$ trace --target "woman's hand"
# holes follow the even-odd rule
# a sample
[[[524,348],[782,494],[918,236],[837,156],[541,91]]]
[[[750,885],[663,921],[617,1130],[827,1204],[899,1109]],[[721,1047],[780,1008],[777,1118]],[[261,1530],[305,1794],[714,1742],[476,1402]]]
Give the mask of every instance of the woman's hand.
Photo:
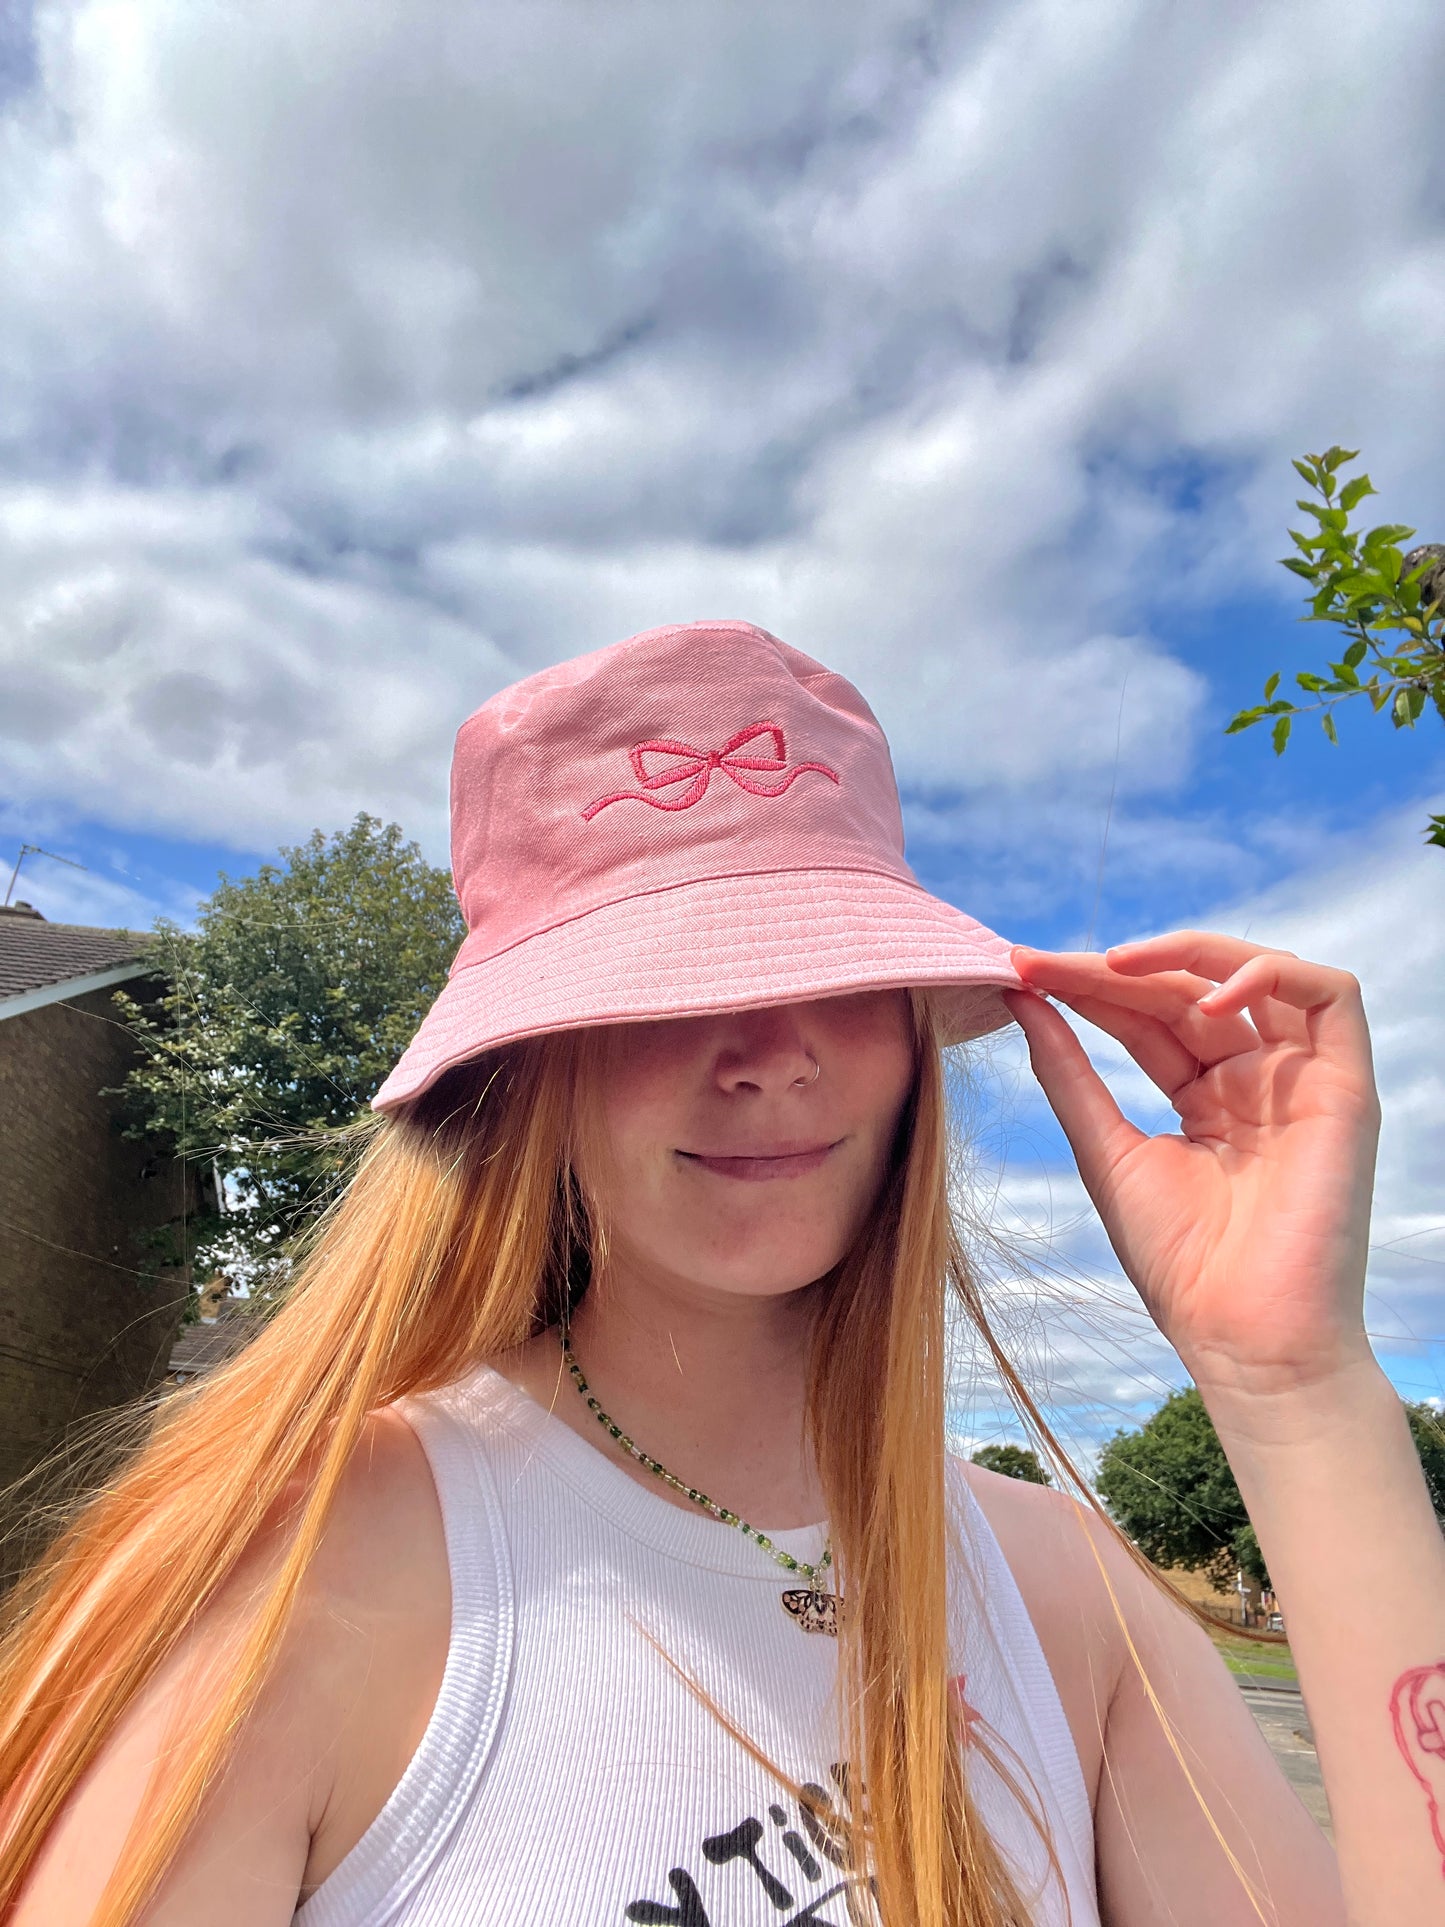
[[[1013,962],[1027,985],[1055,998],[1118,1040],[1175,1107],[1182,1132],[1151,1138],[1126,1120],[1063,1015],[1027,991],[1003,993],[1027,1038],[1033,1068],[1064,1130],[1119,1262],[1202,1390],[1285,1393],[1370,1359],[1361,1309],[1379,1109],[1359,985],[1350,975],[1233,937],[1190,931],[1114,948],[1105,955],[1014,949]]]
[[[1190,931],[1096,955],[1014,951],[1021,977],[1115,1036],[1176,1107],[1182,1134],[1148,1138],[1123,1118],[1062,1014],[1025,990],[1006,994],[1120,1261],[1195,1379],[1229,1460],[1285,1610],[1329,1800],[1343,1896],[1308,1914],[1370,1927],[1440,1920],[1445,1838],[1445,1548],[1399,1397],[1371,1356],[1361,1317],[1370,1199],[1379,1112],[1358,985],[1349,975],[1232,938]],[[1370,1622],[1363,1629],[1356,1588],[1340,1588],[1342,1570],[1370,1575]],[[1123,1754],[1110,1768],[1116,1782],[1129,1768]]]

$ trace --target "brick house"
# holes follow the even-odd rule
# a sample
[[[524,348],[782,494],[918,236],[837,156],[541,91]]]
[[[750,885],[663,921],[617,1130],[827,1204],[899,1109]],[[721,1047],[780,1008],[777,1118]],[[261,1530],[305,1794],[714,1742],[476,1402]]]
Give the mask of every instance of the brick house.
[[[148,1235],[179,1223],[197,1204],[196,1179],[169,1156],[120,1135],[107,1089],[120,1083],[137,1047],[112,1008],[113,990],[122,985],[141,999],[159,980],[144,937],[130,932],[51,923],[24,903],[0,909],[0,1489],[46,1458],[77,1421],[145,1393],[163,1376],[189,1286],[188,1270],[176,1263],[157,1270],[162,1254]],[[0,1575],[13,1570],[18,1551],[0,1559]]]

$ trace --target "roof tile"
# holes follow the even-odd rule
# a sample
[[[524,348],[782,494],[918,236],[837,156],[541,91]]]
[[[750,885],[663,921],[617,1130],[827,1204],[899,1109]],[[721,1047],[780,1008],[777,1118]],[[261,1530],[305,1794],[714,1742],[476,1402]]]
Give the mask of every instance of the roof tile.
[[[0,1000],[94,974],[141,959],[153,940],[147,933],[55,923],[24,913],[0,915]]]
[[[168,1373],[183,1380],[200,1375],[226,1362],[240,1351],[261,1328],[263,1321],[244,1308],[228,1308],[218,1318],[184,1325],[169,1357]]]

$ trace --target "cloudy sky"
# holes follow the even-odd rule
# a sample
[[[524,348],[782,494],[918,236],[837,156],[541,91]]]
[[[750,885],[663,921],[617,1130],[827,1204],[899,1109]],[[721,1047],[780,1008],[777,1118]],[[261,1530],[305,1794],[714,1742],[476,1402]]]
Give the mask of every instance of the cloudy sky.
[[[54,918],[143,925],[307,831],[376,811],[444,857],[447,756],[455,724],[492,691],[534,668],[664,621],[733,614],[761,623],[855,678],[890,732],[919,876],[1014,938],[1072,946],[1203,922],[1347,965],[1365,982],[1387,1106],[1370,1311],[1382,1358],[1414,1396],[1444,1390],[1445,854],[1423,848],[1419,825],[1445,802],[1445,732],[1343,714],[1338,750],[1310,729],[1278,760],[1258,733],[1226,739],[1221,726],[1275,668],[1313,667],[1325,649],[1278,565],[1297,487],[1288,457],[1338,441],[1365,451],[1383,518],[1445,535],[1439,425],[1445,417],[1445,25],[1435,0],[1220,0],[1206,9],[1153,0],[613,0],[528,0],[482,8],[413,1],[7,0],[0,21],[0,857],[29,840],[87,867],[28,860],[21,892]],[[1108,1288],[1109,1266],[1049,1124],[1007,1044],[987,1067],[998,1221],[1034,1240],[1046,1282],[1008,1320],[1082,1440],[1149,1405],[1179,1369]],[[1094,1039],[1136,1114],[1157,1116],[1139,1079]]]

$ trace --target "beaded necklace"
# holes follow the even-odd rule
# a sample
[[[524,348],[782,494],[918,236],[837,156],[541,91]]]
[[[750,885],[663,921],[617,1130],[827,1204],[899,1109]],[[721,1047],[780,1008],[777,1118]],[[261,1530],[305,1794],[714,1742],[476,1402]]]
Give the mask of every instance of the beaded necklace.
[[[774,1544],[771,1538],[694,1487],[687,1484],[638,1446],[601,1407],[586,1379],[571,1346],[569,1325],[565,1316],[559,1324],[563,1362],[586,1405],[615,1442],[648,1471],[722,1523],[738,1529],[785,1570],[801,1575],[807,1582],[806,1587],[786,1589],[781,1595],[782,1607],[802,1630],[837,1637],[841,1600],[824,1582],[824,1575],[832,1563],[831,1545],[826,1545],[817,1564],[808,1564]]]

